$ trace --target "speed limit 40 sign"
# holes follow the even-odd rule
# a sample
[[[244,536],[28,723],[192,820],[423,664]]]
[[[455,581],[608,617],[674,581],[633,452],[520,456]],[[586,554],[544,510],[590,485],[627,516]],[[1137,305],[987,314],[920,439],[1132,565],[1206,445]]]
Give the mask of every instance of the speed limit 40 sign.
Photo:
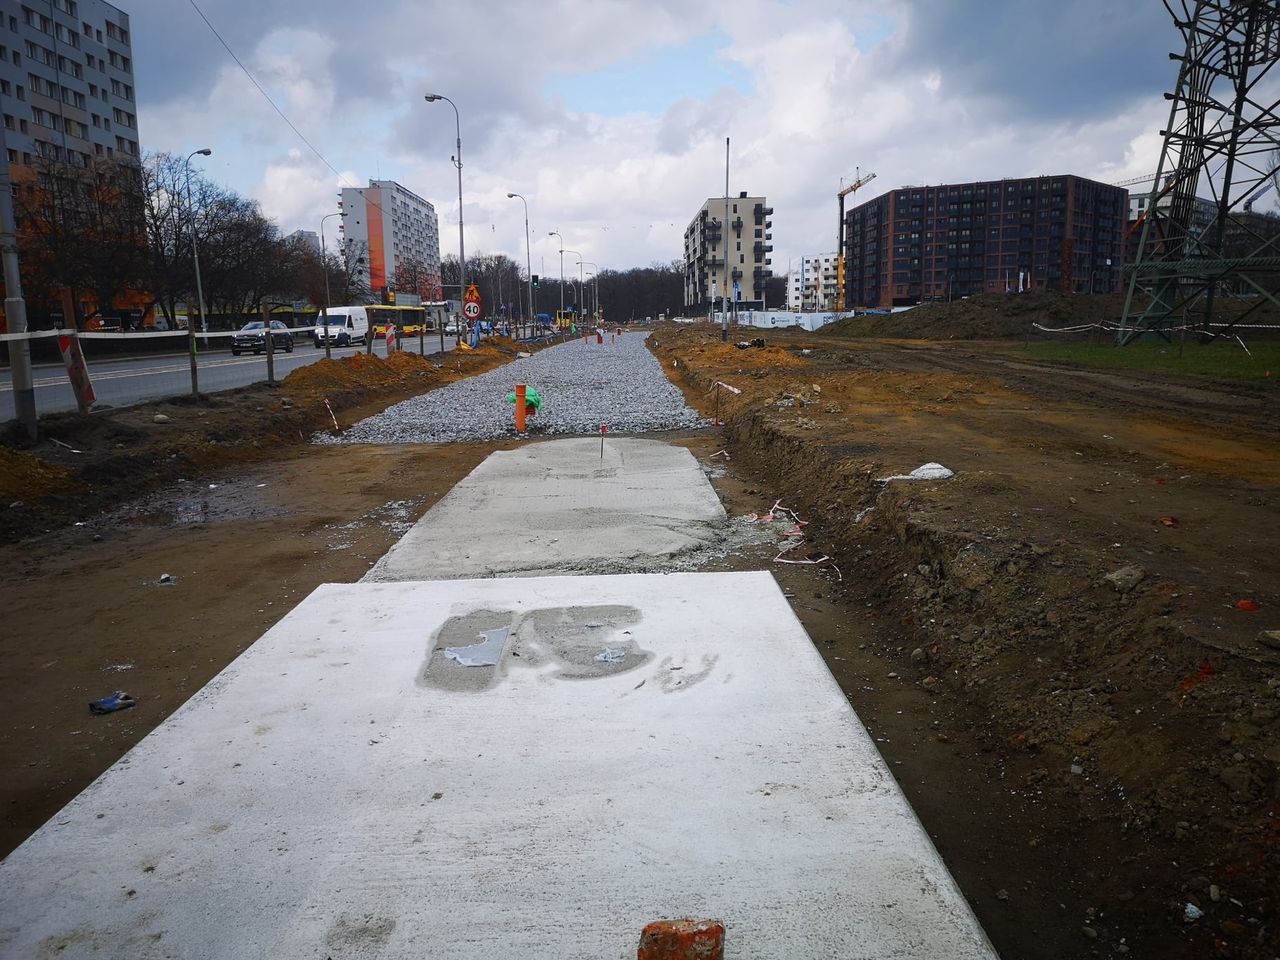
[[[475,323],[482,319],[484,312],[480,293],[475,284],[468,286],[464,296],[463,315],[468,322]]]

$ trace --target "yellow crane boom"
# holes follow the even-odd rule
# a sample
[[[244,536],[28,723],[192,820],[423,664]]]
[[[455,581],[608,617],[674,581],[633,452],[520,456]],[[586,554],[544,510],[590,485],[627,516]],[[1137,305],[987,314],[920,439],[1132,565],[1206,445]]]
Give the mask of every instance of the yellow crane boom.
[[[877,174],[873,172],[863,176],[859,175],[860,171],[855,167],[855,179],[847,186],[841,188],[838,193],[839,219],[837,259],[837,294],[836,309],[842,312],[845,308],[845,198],[876,178]]]

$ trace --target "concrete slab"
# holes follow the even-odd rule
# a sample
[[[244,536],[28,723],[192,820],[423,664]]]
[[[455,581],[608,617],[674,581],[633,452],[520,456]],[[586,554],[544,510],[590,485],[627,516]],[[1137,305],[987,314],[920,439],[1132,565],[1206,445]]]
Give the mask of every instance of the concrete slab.
[[[648,920],[692,915],[724,920],[729,958],[994,958],[994,953],[867,735],[768,573],[658,575],[323,586],[0,865],[0,957],[415,958],[633,958],[639,930]],[[442,651],[475,644],[484,629],[510,632],[498,666],[465,668]]]
[[[720,502],[694,457],[686,449],[653,440],[606,438],[603,459],[599,438],[580,438],[534,443],[490,456],[426,514],[366,575],[365,581],[456,579],[480,577],[643,572],[694,565],[698,553],[713,550],[723,544],[727,522]]]

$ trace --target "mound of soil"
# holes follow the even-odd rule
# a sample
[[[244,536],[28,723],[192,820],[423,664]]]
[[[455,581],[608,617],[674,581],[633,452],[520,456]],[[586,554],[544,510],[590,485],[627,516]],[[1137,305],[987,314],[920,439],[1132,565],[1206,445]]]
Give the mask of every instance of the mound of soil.
[[[888,682],[916,686],[918,715],[906,726],[953,738],[960,723],[1000,772],[989,799],[978,781],[955,791],[1008,812],[983,875],[1000,870],[1001,848],[1053,845],[1074,871],[1026,880],[1021,909],[1029,912],[1042,888],[1046,914],[1057,914],[1059,902],[1079,903],[1089,942],[1051,955],[1110,955],[1119,944],[1144,944],[1150,954],[1273,958],[1277,941],[1280,787],[1280,593],[1275,576],[1280,463],[1259,453],[1276,449],[1274,398],[1245,383],[1185,384],[1176,377],[1059,369],[1056,376],[992,349],[872,341],[821,346],[821,336],[774,332],[770,340],[802,363],[748,370],[735,358],[708,347],[715,333],[671,327],[659,331],[655,350],[694,408],[710,413],[712,383],[725,378],[744,392],[720,402],[733,463],[767,483],[762,502],[778,496],[812,522],[805,532],[815,550],[834,558],[855,603],[882,625],[877,655],[893,664]],[[932,460],[957,471],[948,481],[883,482]],[[1028,921],[1006,930],[1015,955],[1033,955],[1019,938]],[[870,670],[871,655],[845,650],[855,672]],[[1183,921],[1188,902],[1203,914],[1198,923]],[[1002,924],[997,904],[983,921]]]
[[[1051,291],[1035,291],[1021,294],[985,294],[947,303],[925,304],[897,314],[845,318],[823,327],[820,333],[827,336],[975,340],[1003,339],[1025,336],[1033,323],[1053,328],[1117,321],[1123,309],[1124,297],[1117,295],[1072,295]]]
[[[947,340],[997,340],[1039,335],[1034,324],[1056,331],[1092,324],[1116,325],[1124,312],[1124,294],[1084,295],[1038,290],[1020,294],[983,294],[951,302],[923,304],[896,314],[850,317],[830,323],[819,331],[822,336]],[[1246,311],[1253,310],[1246,322],[1254,324],[1280,325],[1280,311],[1267,305],[1255,310],[1256,300],[1218,299],[1214,309],[1215,321],[1227,321],[1239,317]],[[1140,309],[1147,303],[1144,295],[1135,296],[1133,309]],[[1083,330],[1074,334],[1079,340],[1091,336],[1091,331]],[[1266,331],[1254,331],[1250,336],[1265,336]]]

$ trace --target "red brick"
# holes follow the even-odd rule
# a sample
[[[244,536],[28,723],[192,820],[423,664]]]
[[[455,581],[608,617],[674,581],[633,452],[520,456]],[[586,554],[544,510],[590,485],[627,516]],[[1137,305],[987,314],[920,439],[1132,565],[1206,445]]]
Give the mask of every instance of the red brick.
[[[637,956],[639,960],[723,960],[724,927],[719,921],[713,920],[686,919],[658,921],[648,924],[641,933]]]

